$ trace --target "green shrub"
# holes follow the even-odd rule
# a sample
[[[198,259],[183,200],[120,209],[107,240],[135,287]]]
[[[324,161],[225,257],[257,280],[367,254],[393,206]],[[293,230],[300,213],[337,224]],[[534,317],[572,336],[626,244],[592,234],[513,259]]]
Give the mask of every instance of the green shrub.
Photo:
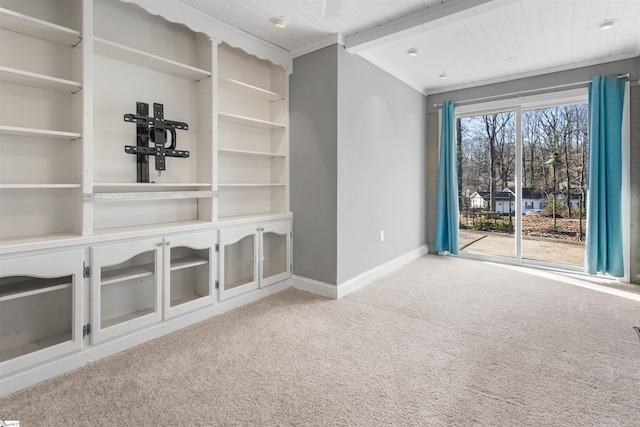
[[[477,221],[473,224],[471,228],[476,231],[488,231],[509,232],[513,232],[513,227],[508,221],[502,220],[482,219]]]

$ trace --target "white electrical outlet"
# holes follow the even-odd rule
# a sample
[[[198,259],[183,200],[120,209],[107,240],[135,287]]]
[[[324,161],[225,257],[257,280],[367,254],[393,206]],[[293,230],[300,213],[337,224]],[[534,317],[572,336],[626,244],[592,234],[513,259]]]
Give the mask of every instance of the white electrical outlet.
[[[380,230],[379,237],[380,235],[380,242],[384,242],[384,230]]]

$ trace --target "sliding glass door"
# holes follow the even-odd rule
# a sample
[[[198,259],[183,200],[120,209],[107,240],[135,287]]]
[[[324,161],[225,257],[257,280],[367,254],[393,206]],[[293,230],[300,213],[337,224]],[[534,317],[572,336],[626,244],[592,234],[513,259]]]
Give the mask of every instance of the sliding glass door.
[[[584,262],[586,214],[585,199],[588,171],[588,113],[586,104],[571,104],[537,109],[523,110],[522,115],[522,226],[522,258],[526,259],[581,266]]]
[[[458,173],[460,194],[459,201],[460,220],[459,225],[459,250],[473,253],[506,257],[515,257],[515,166],[516,162],[515,111],[505,111],[457,118],[458,158]]]
[[[463,254],[482,257],[510,259],[514,263],[546,263],[577,267],[583,265],[586,218],[585,196],[588,173],[588,120],[586,100],[579,96],[580,102],[522,104],[507,108],[498,108],[466,113],[459,111],[457,120],[459,205],[459,251]]]

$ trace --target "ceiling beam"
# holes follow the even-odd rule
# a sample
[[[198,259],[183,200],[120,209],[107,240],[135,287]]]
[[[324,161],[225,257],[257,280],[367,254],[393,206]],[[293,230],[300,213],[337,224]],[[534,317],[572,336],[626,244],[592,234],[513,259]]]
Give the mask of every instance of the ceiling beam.
[[[352,53],[356,53],[407,37],[476,15],[500,8],[509,4],[508,0],[449,0],[445,2],[416,13],[411,14],[370,29],[345,37],[345,48]]]

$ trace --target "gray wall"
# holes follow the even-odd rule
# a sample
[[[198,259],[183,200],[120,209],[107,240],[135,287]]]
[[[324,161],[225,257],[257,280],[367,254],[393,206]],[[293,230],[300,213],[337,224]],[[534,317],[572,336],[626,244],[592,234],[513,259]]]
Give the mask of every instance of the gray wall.
[[[425,223],[425,133],[426,97],[361,58],[345,52],[342,46],[335,45],[294,59],[294,71],[290,80],[290,106],[291,204],[294,215],[294,254],[293,271],[295,275],[331,284],[339,284],[424,245],[426,240]],[[385,230],[385,243],[379,241],[379,230]]]
[[[427,120],[429,131],[427,142],[427,157],[429,161],[427,169],[428,186],[427,191],[427,200],[436,200],[437,194],[438,116],[434,104],[440,104],[446,100],[460,101],[485,97],[493,97],[505,94],[505,97],[513,97],[512,93],[546,88],[591,80],[593,76],[620,73],[631,73],[631,122],[631,228],[630,232],[631,240],[631,282],[640,283],[640,170],[637,166],[640,156],[640,131],[639,90],[637,83],[640,73],[640,58],[633,58],[627,60],[619,61],[555,73],[546,74],[534,77],[444,93],[436,94],[428,96],[428,105],[429,111]],[[429,203],[427,207],[427,242],[431,250],[435,239],[435,224],[436,212],[435,203]]]
[[[411,251],[425,244],[425,129],[426,97],[360,57],[347,53],[341,45],[338,50],[338,269],[337,282],[341,283]],[[380,230],[384,230],[385,240],[380,242]]]
[[[290,162],[291,184],[291,208],[294,213],[293,230],[293,270],[296,275],[330,284],[336,284],[337,261],[337,119],[336,109],[337,101],[337,46],[334,45],[294,59],[294,73],[290,78]]]

